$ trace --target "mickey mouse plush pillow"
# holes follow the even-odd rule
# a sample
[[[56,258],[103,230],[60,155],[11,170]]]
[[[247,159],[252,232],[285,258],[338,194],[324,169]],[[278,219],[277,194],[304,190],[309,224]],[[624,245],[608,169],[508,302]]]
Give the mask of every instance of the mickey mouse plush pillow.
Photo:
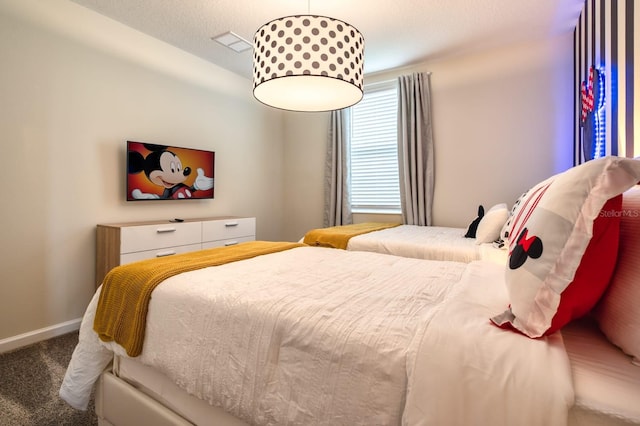
[[[510,304],[505,312],[492,318],[492,322],[502,328],[513,329],[533,338],[551,334],[572,320],[585,314],[593,308],[606,289],[615,265],[618,245],[619,225],[622,193],[640,181],[640,161],[628,158],[606,157],[588,162],[545,180],[529,190],[514,212],[509,228],[509,257],[505,275]]]

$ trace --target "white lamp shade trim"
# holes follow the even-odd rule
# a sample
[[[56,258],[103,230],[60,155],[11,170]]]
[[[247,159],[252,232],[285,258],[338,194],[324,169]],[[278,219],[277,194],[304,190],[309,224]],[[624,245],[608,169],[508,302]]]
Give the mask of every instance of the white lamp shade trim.
[[[364,39],[356,28],[338,19],[312,15],[299,15],[280,18],[271,21],[259,28],[254,37],[253,73],[254,95],[260,102],[280,109],[300,111],[324,111],[344,108],[359,102],[363,95],[363,75]]]

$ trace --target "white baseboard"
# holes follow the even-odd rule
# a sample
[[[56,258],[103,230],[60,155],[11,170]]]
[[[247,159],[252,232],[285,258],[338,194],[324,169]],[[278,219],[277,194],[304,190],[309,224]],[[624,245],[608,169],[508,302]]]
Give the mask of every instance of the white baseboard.
[[[82,318],[78,318],[73,320],[36,330],[0,340],[0,353],[11,351],[35,343],[74,331],[79,330]]]

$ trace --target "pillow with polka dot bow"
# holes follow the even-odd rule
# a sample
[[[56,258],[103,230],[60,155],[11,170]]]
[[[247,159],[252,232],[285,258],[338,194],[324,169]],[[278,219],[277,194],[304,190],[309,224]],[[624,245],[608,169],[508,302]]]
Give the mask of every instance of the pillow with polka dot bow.
[[[497,239],[493,242],[493,246],[498,249],[507,250],[508,248],[508,243],[509,231],[514,212],[515,212],[522,201],[526,197],[527,191],[518,198],[514,204],[509,212],[508,218],[502,227],[499,235]]]
[[[531,188],[514,211],[509,230],[509,253],[505,276],[510,303],[505,312],[492,318],[492,322],[499,327],[514,330],[533,338],[551,334],[572,320],[584,315],[594,307],[606,289],[615,265],[618,246],[620,215],[622,193],[640,181],[640,160],[612,156],[589,161],[550,178]]]

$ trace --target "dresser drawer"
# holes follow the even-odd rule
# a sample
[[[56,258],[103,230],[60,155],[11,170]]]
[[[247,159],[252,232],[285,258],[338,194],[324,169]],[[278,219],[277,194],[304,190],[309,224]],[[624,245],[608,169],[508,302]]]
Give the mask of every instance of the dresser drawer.
[[[201,250],[201,244],[193,244],[191,245],[185,245],[160,249],[149,250],[123,254],[120,257],[120,265],[146,259],[169,256],[177,254]]]
[[[121,240],[120,253],[130,253],[170,247],[194,244],[199,244],[201,241],[202,226],[200,222],[187,222],[183,223],[173,223],[133,226],[121,228],[120,238]]]
[[[244,242],[250,241],[254,241],[256,237],[252,236],[248,236],[228,239],[205,242],[202,244],[202,248],[205,249],[217,247],[228,246],[235,245]]]
[[[228,219],[202,222],[202,242],[208,242],[222,240],[236,239],[240,237],[251,237],[251,240],[255,238],[255,218],[231,218],[233,219]]]

